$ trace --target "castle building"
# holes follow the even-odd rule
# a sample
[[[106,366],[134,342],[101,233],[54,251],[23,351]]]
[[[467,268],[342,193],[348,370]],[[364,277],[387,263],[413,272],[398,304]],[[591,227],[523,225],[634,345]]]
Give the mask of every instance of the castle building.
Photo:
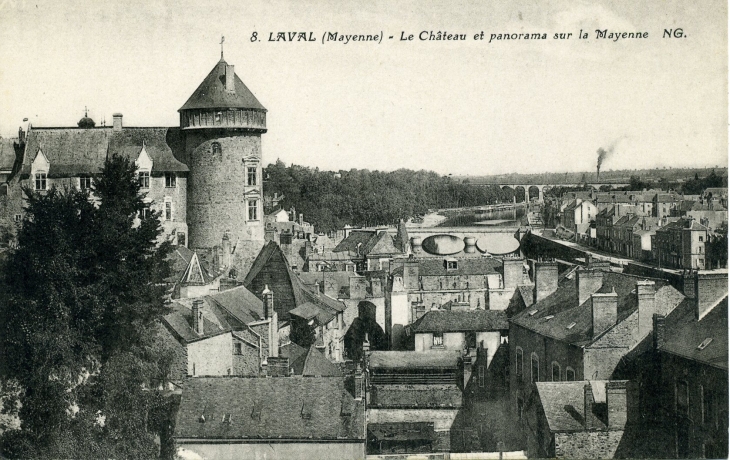
[[[11,229],[21,221],[24,201],[22,187],[26,186],[40,193],[46,193],[52,186],[92,190],[93,177],[101,171],[106,158],[112,155],[123,156],[136,163],[142,191],[150,210],[160,212],[165,236],[178,245],[194,249],[221,269],[241,265],[241,271],[257,254],[264,242],[261,134],[266,132],[266,110],[221,55],[221,59],[180,109],[180,127],[124,127],[122,114],[114,113],[112,126],[99,126],[86,115],[73,127],[28,127],[27,131],[21,130],[15,144],[15,164],[6,176],[0,196],[0,211],[4,227]]]

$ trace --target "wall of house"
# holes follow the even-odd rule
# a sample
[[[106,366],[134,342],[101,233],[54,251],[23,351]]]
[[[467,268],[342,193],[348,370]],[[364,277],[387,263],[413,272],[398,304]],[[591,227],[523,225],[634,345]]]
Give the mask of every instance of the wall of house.
[[[151,201],[151,209],[161,213],[160,219],[162,224],[164,234],[173,236],[175,242],[177,242],[177,233],[185,233],[185,245],[187,246],[188,235],[187,214],[187,178],[181,175],[176,176],[176,187],[166,187],[166,179],[164,175],[152,175],[150,178],[150,188],[142,191],[147,194],[146,198]],[[172,213],[171,220],[166,220],[165,209],[165,204],[166,200],[170,202],[172,206]]]
[[[216,278],[213,282],[205,285],[180,285],[180,298],[196,298],[205,296],[213,294],[218,292],[220,288],[220,279]]]
[[[365,458],[365,442],[299,442],[285,443],[278,440],[244,443],[227,443],[215,444],[182,442],[178,440],[177,446],[194,452],[207,459],[230,460],[250,459],[285,460],[297,458],[308,459],[347,459],[360,460]]]
[[[490,289],[487,294],[488,296],[487,309],[492,310],[506,310],[515,292],[515,288],[507,288],[505,289]]]
[[[346,330],[343,326],[342,313],[338,313],[335,318],[325,325],[321,327],[323,342],[325,346],[325,355],[332,361],[338,362],[344,360],[344,335]]]
[[[471,290],[447,290],[425,291],[410,291],[408,295],[408,300],[409,304],[415,302],[426,307],[427,311],[434,305],[438,307],[450,301],[461,302],[468,302],[470,310],[479,308],[484,309],[487,304],[487,290],[479,288]]]
[[[685,429],[687,433],[687,458],[728,458],[728,439],[727,435],[728,419],[728,371],[670,354],[661,353],[661,377],[659,389],[664,420],[677,442],[670,451],[678,455],[680,433]],[[680,384],[685,384],[688,391],[688,412],[683,413],[677,406],[677,392]],[[708,403],[711,398],[714,404]]]
[[[232,344],[235,348],[235,343],[240,343],[242,352],[239,356],[234,352],[232,356],[232,375],[243,376],[258,376],[260,369],[260,349],[252,345],[257,340],[250,331],[233,332]]]
[[[501,343],[501,333],[498,331],[484,331],[476,333],[476,343],[478,348],[481,342],[483,344],[483,348],[487,349],[487,362],[488,366]]]
[[[623,437],[624,431],[599,431],[585,432],[563,433],[555,433],[555,457],[560,458],[583,458],[608,459],[613,458]]]
[[[227,333],[190,343],[187,344],[188,356],[188,375],[193,376],[203,376],[226,375],[233,371],[233,363],[232,359],[233,353],[232,337],[230,333]]]

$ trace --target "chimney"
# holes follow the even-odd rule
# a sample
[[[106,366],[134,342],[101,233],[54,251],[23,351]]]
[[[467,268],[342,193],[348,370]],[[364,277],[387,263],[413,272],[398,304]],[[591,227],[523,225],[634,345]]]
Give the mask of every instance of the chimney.
[[[612,293],[600,294],[596,293],[591,296],[592,306],[591,310],[592,314],[593,336],[594,338],[606,331],[615,325],[617,321],[617,305],[618,295],[614,290]]]
[[[368,334],[366,331],[363,343],[363,356],[365,357],[370,350],[370,344]]]
[[[462,389],[465,389],[471,377],[472,373],[472,357],[467,354],[463,358],[463,382]]]
[[[221,264],[225,267],[230,267],[231,261],[231,245],[230,236],[227,230],[222,237],[222,253]]]
[[[198,299],[193,301],[192,309],[193,329],[197,335],[202,335],[204,332],[204,326],[203,314],[204,304],[202,299]]]
[[[603,274],[600,270],[582,269],[576,269],[576,288],[578,299],[578,305],[582,304],[590,298],[592,294],[598,291],[601,287],[603,283]]]
[[[113,130],[114,132],[118,132],[122,130],[122,121],[123,115],[120,113],[114,113],[113,116]]]
[[[539,262],[535,264],[535,302],[538,302],[558,290],[558,266],[556,262]]]
[[[641,340],[653,330],[653,320],[652,318],[656,311],[655,304],[655,282],[653,281],[644,280],[636,282],[636,288],[638,312],[638,334],[637,341]]]
[[[627,422],[627,381],[623,380],[606,381],[606,396],[608,423],[609,430],[614,429],[624,429]]]
[[[271,357],[277,358],[279,349],[278,330],[278,316],[277,312],[273,311],[273,306],[271,316],[269,319],[268,332],[268,356]],[[288,369],[288,363],[287,366]]]
[[[584,387],[584,425],[586,430],[590,430],[595,428],[594,421],[593,408],[594,398],[591,385],[589,381],[586,381]]]
[[[419,281],[419,263],[417,260],[409,258],[403,262],[403,281],[405,289],[410,290],[420,290]]]
[[[271,318],[274,312],[273,292],[269,290],[268,285],[265,285],[265,289],[262,292],[262,296],[264,312],[265,319]]]
[[[22,128],[23,127],[19,127],[18,134],[18,141],[19,145],[23,145],[25,142],[25,133]]]
[[[226,65],[225,72],[225,88],[228,93],[235,93],[235,80],[234,65]]]
[[[665,335],[665,315],[655,314],[653,316],[653,344],[654,350],[658,350],[660,348],[664,345]]]
[[[355,388],[354,392],[355,400],[362,400],[364,393],[364,375],[359,362],[355,371],[354,380],[354,384]]]
[[[721,299],[728,295],[728,274],[726,270],[714,273],[704,273],[700,274],[698,270],[694,272],[695,295],[696,307],[696,319],[701,319],[715,307]]]
[[[517,258],[504,258],[502,263],[503,273],[503,287],[506,289],[514,288],[523,283],[523,268],[524,260]]]

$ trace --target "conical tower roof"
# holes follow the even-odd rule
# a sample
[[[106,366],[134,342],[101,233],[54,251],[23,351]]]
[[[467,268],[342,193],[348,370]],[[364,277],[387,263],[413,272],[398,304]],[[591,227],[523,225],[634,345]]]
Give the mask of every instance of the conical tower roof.
[[[233,71],[233,66],[229,66],[223,58],[221,59],[186,102],[178,111],[193,109],[226,109],[230,108],[249,109],[267,111],[236,74],[234,76],[234,85],[235,91],[227,91],[225,86],[226,84],[226,71],[228,67]]]

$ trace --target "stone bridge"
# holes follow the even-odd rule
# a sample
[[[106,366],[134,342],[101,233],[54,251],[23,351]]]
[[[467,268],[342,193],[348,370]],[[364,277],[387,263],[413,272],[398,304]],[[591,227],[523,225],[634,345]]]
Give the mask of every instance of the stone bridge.
[[[473,185],[485,186],[496,185],[504,189],[510,189],[514,191],[514,202],[524,202],[529,203],[533,198],[540,203],[544,202],[544,191],[553,187],[581,187],[584,183],[576,184],[532,184],[498,183],[480,183]],[[599,190],[602,185],[609,185],[614,187],[621,187],[629,185],[628,183],[598,182],[586,184],[595,190]]]

